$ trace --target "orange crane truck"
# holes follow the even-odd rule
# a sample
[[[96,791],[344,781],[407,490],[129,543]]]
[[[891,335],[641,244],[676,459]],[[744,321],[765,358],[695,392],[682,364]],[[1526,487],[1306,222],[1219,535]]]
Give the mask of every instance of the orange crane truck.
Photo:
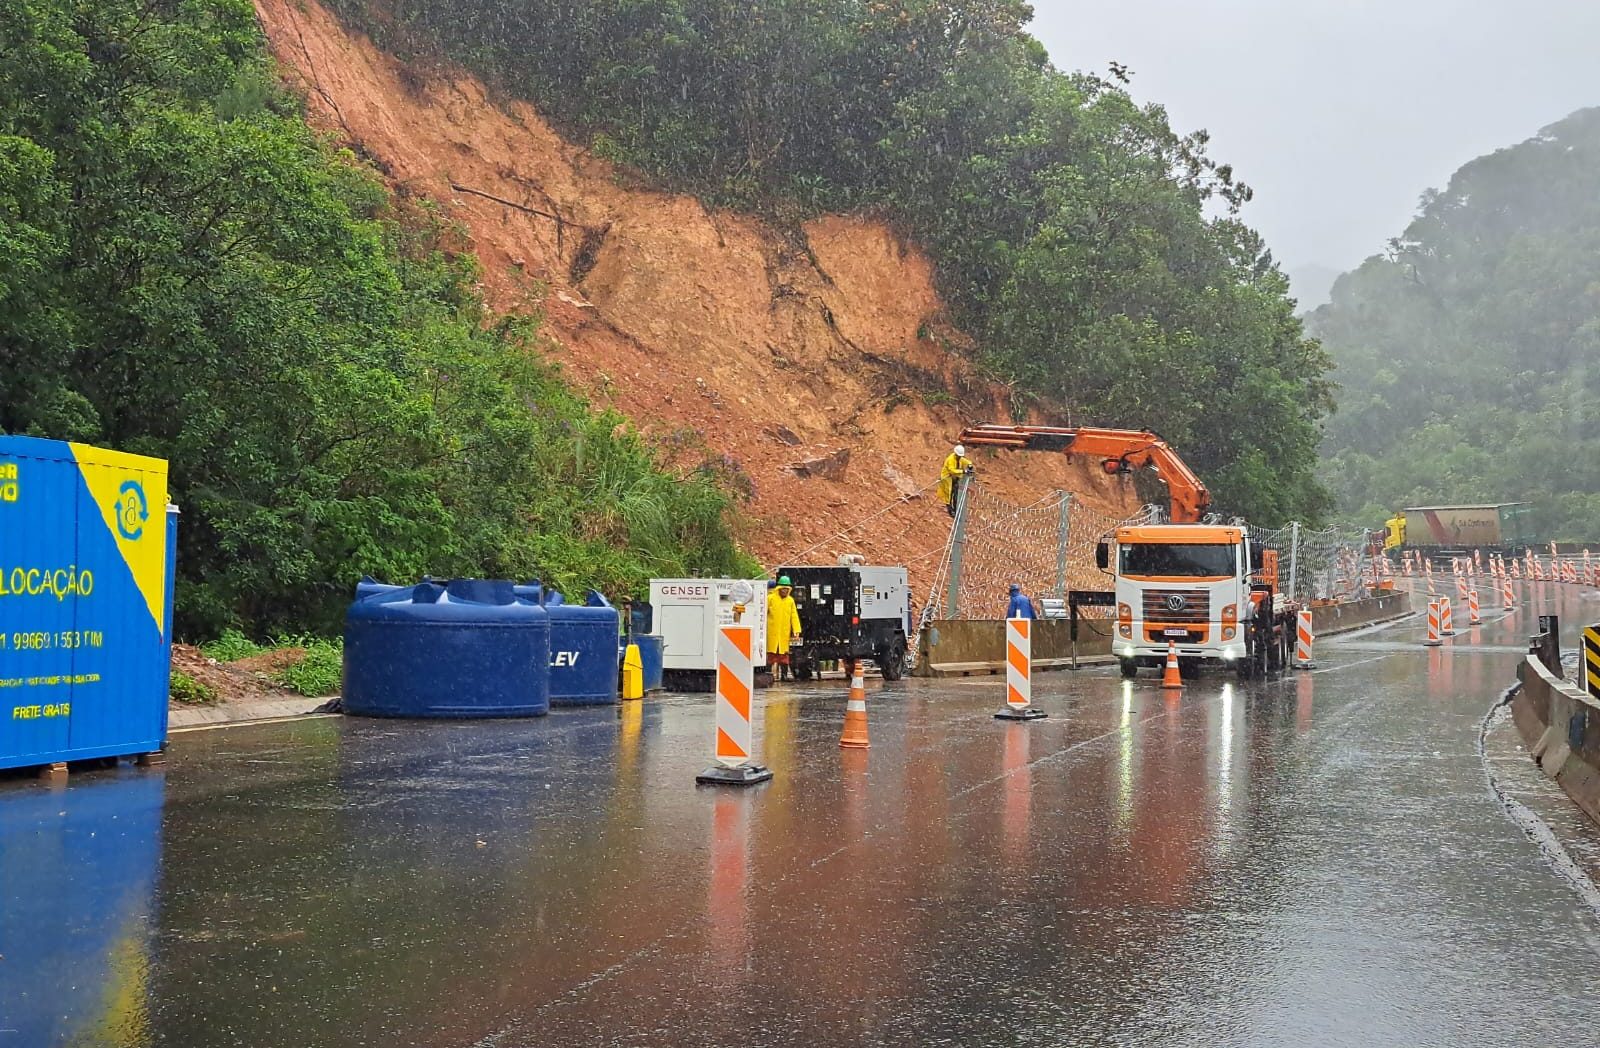
[[[1097,565],[1115,580],[1109,591],[1076,591],[1068,597],[1075,628],[1077,608],[1098,605],[1115,607],[1114,649],[1124,677],[1133,678],[1141,667],[1162,667],[1170,647],[1175,645],[1184,674],[1192,677],[1203,663],[1232,665],[1243,680],[1279,672],[1290,663],[1297,607],[1278,589],[1277,554],[1256,544],[1246,525],[1207,523],[1211,495],[1201,481],[1168,444],[1152,431],[986,425],[963,430],[959,441],[967,447],[990,447],[1097,457],[1107,475],[1128,475],[1139,469],[1152,469],[1168,489],[1170,523],[1122,526],[1109,533],[1097,546]]]

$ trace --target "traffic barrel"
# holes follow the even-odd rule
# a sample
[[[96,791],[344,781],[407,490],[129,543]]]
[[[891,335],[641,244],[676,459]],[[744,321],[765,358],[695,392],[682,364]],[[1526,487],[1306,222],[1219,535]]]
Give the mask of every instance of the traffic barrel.
[[[753,629],[750,625],[731,624],[718,627],[715,726],[715,757],[717,764],[696,776],[697,783],[725,785],[751,785],[772,779],[773,771],[752,761],[753,734],[751,720],[754,685]]]
[[[1441,634],[1446,637],[1455,635],[1453,627],[1452,602],[1448,596],[1441,598],[1440,623]]]
[[[1441,626],[1442,606],[1440,600],[1430,600],[1428,604],[1428,623],[1427,637],[1423,646],[1436,647],[1442,645],[1441,632]]]
[[[1031,707],[1032,660],[1031,655],[1031,620],[1020,618],[1010,618],[1005,621],[1006,645],[1006,706],[994,715],[998,719],[1026,721],[1045,718],[1047,714]]]
[[[1515,597],[1511,580],[1508,578],[1502,580],[1502,589],[1503,609],[1508,612],[1514,611],[1516,607]]]
[[[1178,656],[1175,641],[1169,640],[1169,648],[1161,688],[1169,690],[1178,690],[1183,688]]]
[[[860,660],[850,660],[846,666],[850,677],[850,688],[848,696],[843,730],[840,741],[841,748],[864,749],[869,747],[867,706],[862,665]]]
[[[1477,589],[1473,588],[1469,593],[1468,599],[1469,619],[1469,624],[1474,626],[1483,624],[1480,613],[1479,593]]]
[[[1310,609],[1301,609],[1297,616],[1297,626],[1295,664],[1298,669],[1314,669],[1312,654],[1314,637],[1313,632],[1313,617]]]

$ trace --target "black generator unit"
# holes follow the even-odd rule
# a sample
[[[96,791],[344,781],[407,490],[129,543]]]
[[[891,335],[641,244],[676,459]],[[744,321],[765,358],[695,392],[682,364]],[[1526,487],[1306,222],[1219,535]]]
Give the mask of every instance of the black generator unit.
[[[907,573],[904,567],[875,567],[862,565],[782,567],[777,574],[790,578],[802,628],[803,644],[791,649],[791,667],[798,681],[811,679],[822,662],[867,659],[877,664],[885,680],[899,680],[906,674],[908,643],[911,632],[911,600]]]

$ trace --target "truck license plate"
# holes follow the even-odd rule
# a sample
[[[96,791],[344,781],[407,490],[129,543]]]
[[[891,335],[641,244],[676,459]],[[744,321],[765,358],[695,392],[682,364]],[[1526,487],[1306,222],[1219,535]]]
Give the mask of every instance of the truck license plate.
[[[1163,631],[1163,635],[1169,638],[1186,639],[1188,636],[1188,631],[1184,629],[1168,628]]]

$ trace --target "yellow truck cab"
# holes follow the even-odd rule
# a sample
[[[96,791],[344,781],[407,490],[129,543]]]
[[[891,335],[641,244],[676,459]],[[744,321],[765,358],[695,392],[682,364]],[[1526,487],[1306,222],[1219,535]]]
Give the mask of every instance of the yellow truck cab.
[[[1245,527],[1196,524],[1122,526],[1100,550],[1101,568],[1114,574],[1116,614],[1114,646],[1124,677],[1133,677],[1140,666],[1162,666],[1170,644],[1176,646],[1181,666],[1191,674],[1203,662],[1237,665],[1242,676],[1279,669],[1285,660],[1282,595],[1276,593],[1275,564],[1263,573],[1263,553],[1254,551]]]

